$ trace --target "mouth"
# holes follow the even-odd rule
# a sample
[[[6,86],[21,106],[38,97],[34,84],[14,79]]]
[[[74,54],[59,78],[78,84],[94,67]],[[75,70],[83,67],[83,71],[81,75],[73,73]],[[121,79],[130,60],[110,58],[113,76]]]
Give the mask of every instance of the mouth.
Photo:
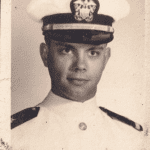
[[[80,78],[67,78],[67,79],[70,83],[74,85],[79,86],[86,84],[89,80],[88,79]]]

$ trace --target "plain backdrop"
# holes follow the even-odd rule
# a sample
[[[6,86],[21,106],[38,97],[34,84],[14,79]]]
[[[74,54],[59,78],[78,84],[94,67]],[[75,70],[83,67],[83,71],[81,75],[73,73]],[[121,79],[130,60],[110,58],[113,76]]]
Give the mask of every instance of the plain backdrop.
[[[125,116],[143,125],[145,124],[145,84],[145,53],[144,47],[145,41],[145,31],[144,33],[145,26],[144,22],[145,10],[144,8],[145,2],[144,0],[128,0],[131,8],[130,13],[127,17],[117,22],[113,25],[115,29],[114,40],[107,45],[111,48],[111,57],[106,67],[98,87],[97,95],[96,96],[98,105],[105,107],[115,112]],[[11,72],[12,76],[11,95],[12,99],[11,103],[12,107],[11,112],[13,114],[23,109],[37,105],[40,102],[46,97],[51,87],[51,81],[48,72],[47,68],[45,68],[40,57],[39,48],[40,43],[45,41],[44,40],[41,29],[42,24],[32,21],[28,16],[26,12],[26,7],[30,0],[12,0],[12,62],[11,66],[12,70]]]

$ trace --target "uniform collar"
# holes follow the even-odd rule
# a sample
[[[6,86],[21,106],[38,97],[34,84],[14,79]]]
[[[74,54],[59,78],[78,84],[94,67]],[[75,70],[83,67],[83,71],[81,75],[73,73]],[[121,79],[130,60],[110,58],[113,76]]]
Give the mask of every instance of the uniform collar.
[[[98,107],[96,103],[96,98],[94,97],[84,102],[78,102],[66,99],[54,94],[51,90],[48,95],[45,99],[39,106],[46,107],[49,111],[53,111],[54,113],[59,115],[60,117],[64,117],[69,119],[72,118],[76,118],[89,117],[94,115],[98,109]]]

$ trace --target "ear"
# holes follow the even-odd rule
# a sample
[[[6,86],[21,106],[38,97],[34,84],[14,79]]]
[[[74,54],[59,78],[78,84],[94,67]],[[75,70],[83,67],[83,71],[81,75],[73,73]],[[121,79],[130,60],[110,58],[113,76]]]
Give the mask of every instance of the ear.
[[[106,48],[105,49],[105,58],[104,62],[105,60],[104,65],[104,69],[111,55],[111,49],[112,48],[108,47]]]
[[[48,46],[44,43],[41,43],[40,46],[40,54],[43,62],[46,68],[47,66],[48,68],[47,62],[49,50]]]

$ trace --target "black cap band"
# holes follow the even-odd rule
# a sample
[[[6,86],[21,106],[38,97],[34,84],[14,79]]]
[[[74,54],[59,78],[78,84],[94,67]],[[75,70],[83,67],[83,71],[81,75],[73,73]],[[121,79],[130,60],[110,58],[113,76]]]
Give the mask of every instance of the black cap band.
[[[97,44],[100,44],[107,43],[113,40],[113,33],[112,29],[111,31],[109,29],[114,21],[112,17],[107,16],[103,15],[95,15],[92,22],[90,22],[91,28],[93,25],[93,28],[86,30],[88,29],[64,29],[66,30],[61,29],[57,29],[53,30],[54,29],[47,30],[49,29],[44,30],[46,26],[53,24],[55,25],[62,24],[74,24],[83,25],[83,24],[87,25],[88,23],[84,21],[79,22],[76,20],[74,18],[73,14],[58,14],[49,16],[43,18],[43,35],[47,36],[46,37],[46,39],[50,38],[54,40],[66,42],[77,43]],[[100,28],[98,29],[94,29],[94,25],[100,25],[108,27],[108,30],[101,30]],[[109,30],[110,32],[108,32]]]

